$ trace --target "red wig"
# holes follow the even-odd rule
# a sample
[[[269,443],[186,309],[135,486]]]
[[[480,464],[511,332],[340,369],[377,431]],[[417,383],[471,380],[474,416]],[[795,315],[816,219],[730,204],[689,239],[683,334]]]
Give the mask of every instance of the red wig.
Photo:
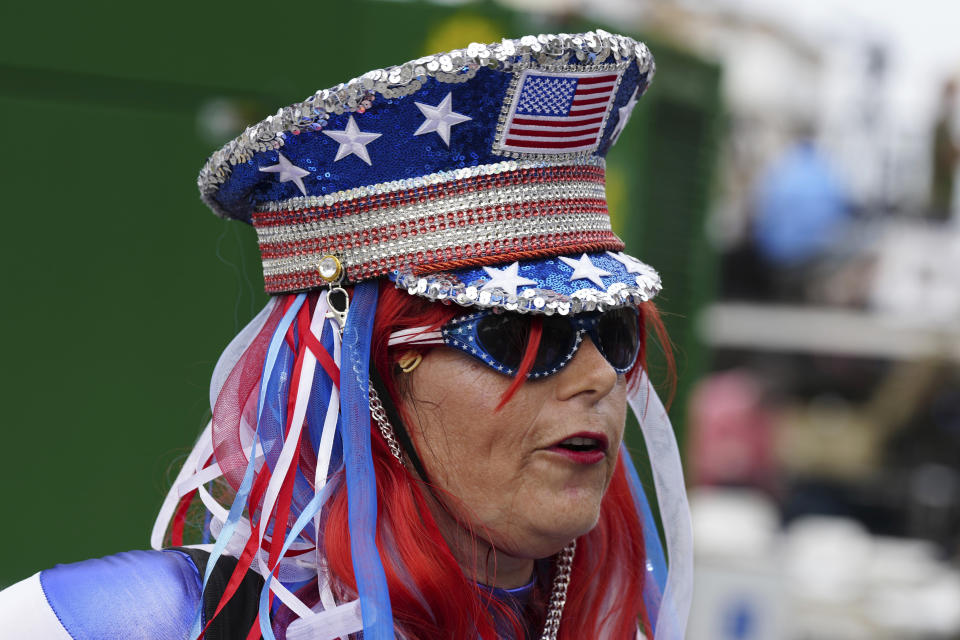
[[[491,608],[497,608],[498,617],[513,622],[516,637],[523,637],[522,623],[465,575],[445,541],[415,478],[393,458],[378,431],[374,428],[373,453],[377,481],[378,525],[377,541],[390,592],[394,619],[401,637],[428,640],[478,637],[488,640],[497,639]],[[611,483],[602,502],[598,524],[579,539],[558,637],[563,640],[588,637],[617,639],[634,638],[639,623],[648,637],[652,635],[642,596],[645,573],[644,533],[633,500],[622,460],[618,460]],[[402,329],[426,326],[438,327],[465,311],[454,305],[444,305],[410,296],[384,281],[381,287],[371,346],[375,364],[397,408],[402,407],[395,381],[396,362],[409,349],[388,347],[389,334]],[[333,582],[344,595],[355,593],[350,547],[346,491],[339,491],[330,500],[322,543]],[[550,594],[550,577],[542,577],[535,589],[533,601],[542,604],[531,611],[526,622],[536,628],[541,627],[547,614],[544,605]],[[649,327],[662,337],[663,327],[652,303],[641,305],[641,337]],[[637,365],[627,376],[628,384],[636,384],[645,361],[645,345],[643,340]],[[500,406],[517,390],[525,376],[522,365],[516,381],[505,393]],[[523,361],[532,363],[538,337],[535,329]]]

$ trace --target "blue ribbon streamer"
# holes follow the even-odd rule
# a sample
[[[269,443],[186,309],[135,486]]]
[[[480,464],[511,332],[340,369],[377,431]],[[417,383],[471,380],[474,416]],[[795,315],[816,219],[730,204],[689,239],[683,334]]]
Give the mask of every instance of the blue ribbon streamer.
[[[656,628],[662,593],[665,587],[667,574],[667,565],[657,526],[649,503],[631,456],[624,443],[621,443],[620,455],[624,462],[628,481],[637,511],[641,517],[644,534],[645,552],[647,565],[645,569],[647,578],[653,577],[653,585],[649,579],[644,581],[643,595],[644,603],[652,628]]]
[[[353,565],[361,607],[364,640],[391,640],[395,637],[389,593],[375,538],[377,517],[376,483],[371,450],[371,431],[369,399],[369,366],[371,337],[378,296],[378,281],[367,281],[355,287],[344,330],[341,369],[341,415],[343,432],[343,451],[348,501],[348,517]]]
[[[326,370],[318,365],[314,381],[307,413],[308,424],[318,427],[309,429],[308,434],[315,451],[319,451],[322,434],[322,427],[324,423],[331,392],[333,387],[333,380],[326,374]],[[338,469],[342,460],[342,430],[340,426],[340,418],[338,414],[337,430],[335,430],[334,441],[328,471],[328,478]],[[322,333],[322,345],[332,357],[334,353],[333,338],[335,322],[329,321],[329,325]]]

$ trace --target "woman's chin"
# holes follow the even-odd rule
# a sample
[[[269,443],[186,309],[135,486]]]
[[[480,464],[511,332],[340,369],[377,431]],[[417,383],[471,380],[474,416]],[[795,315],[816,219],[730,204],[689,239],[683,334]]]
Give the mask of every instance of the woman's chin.
[[[528,520],[528,525],[523,532],[519,532],[502,548],[513,555],[532,558],[546,558],[557,553],[573,540],[591,531],[597,524],[599,518],[600,500],[586,500],[576,505],[568,503],[546,511],[541,508],[532,509],[524,514]]]

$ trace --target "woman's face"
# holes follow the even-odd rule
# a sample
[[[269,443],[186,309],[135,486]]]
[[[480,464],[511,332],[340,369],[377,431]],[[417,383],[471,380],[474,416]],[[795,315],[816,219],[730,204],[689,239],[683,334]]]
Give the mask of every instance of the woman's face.
[[[591,530],[598,520],[601,501],[614,470],[625,423],[626,394],[625,383],[586,336],[574,358],[559,372],[543,379],[526,381],[502,409],[494,411],[512,380],[457,350],[441,348],[431,350],[407,377],[404,404],[411,422],[411,436],[432,483],[443,489],[434,493],[458,519],[472,525],[478,538],[517,558],[544,558],[557,552],[571,540]],[[569,440],[578,436],[587,440]],[[574,451],[595,445],[586,451]]]

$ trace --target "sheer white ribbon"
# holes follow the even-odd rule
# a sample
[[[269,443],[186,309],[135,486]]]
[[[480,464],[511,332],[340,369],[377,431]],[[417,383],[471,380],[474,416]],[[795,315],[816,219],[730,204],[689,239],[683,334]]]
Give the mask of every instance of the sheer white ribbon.
[[[667,546],[668,572],[653,640],[683,640],[691,603],[693,584],[693,548],[692,527],[680,457],[675,435],[667,412],[644,371],[635,391],[628,397],[628,401],[641,427],[650,461]]]

